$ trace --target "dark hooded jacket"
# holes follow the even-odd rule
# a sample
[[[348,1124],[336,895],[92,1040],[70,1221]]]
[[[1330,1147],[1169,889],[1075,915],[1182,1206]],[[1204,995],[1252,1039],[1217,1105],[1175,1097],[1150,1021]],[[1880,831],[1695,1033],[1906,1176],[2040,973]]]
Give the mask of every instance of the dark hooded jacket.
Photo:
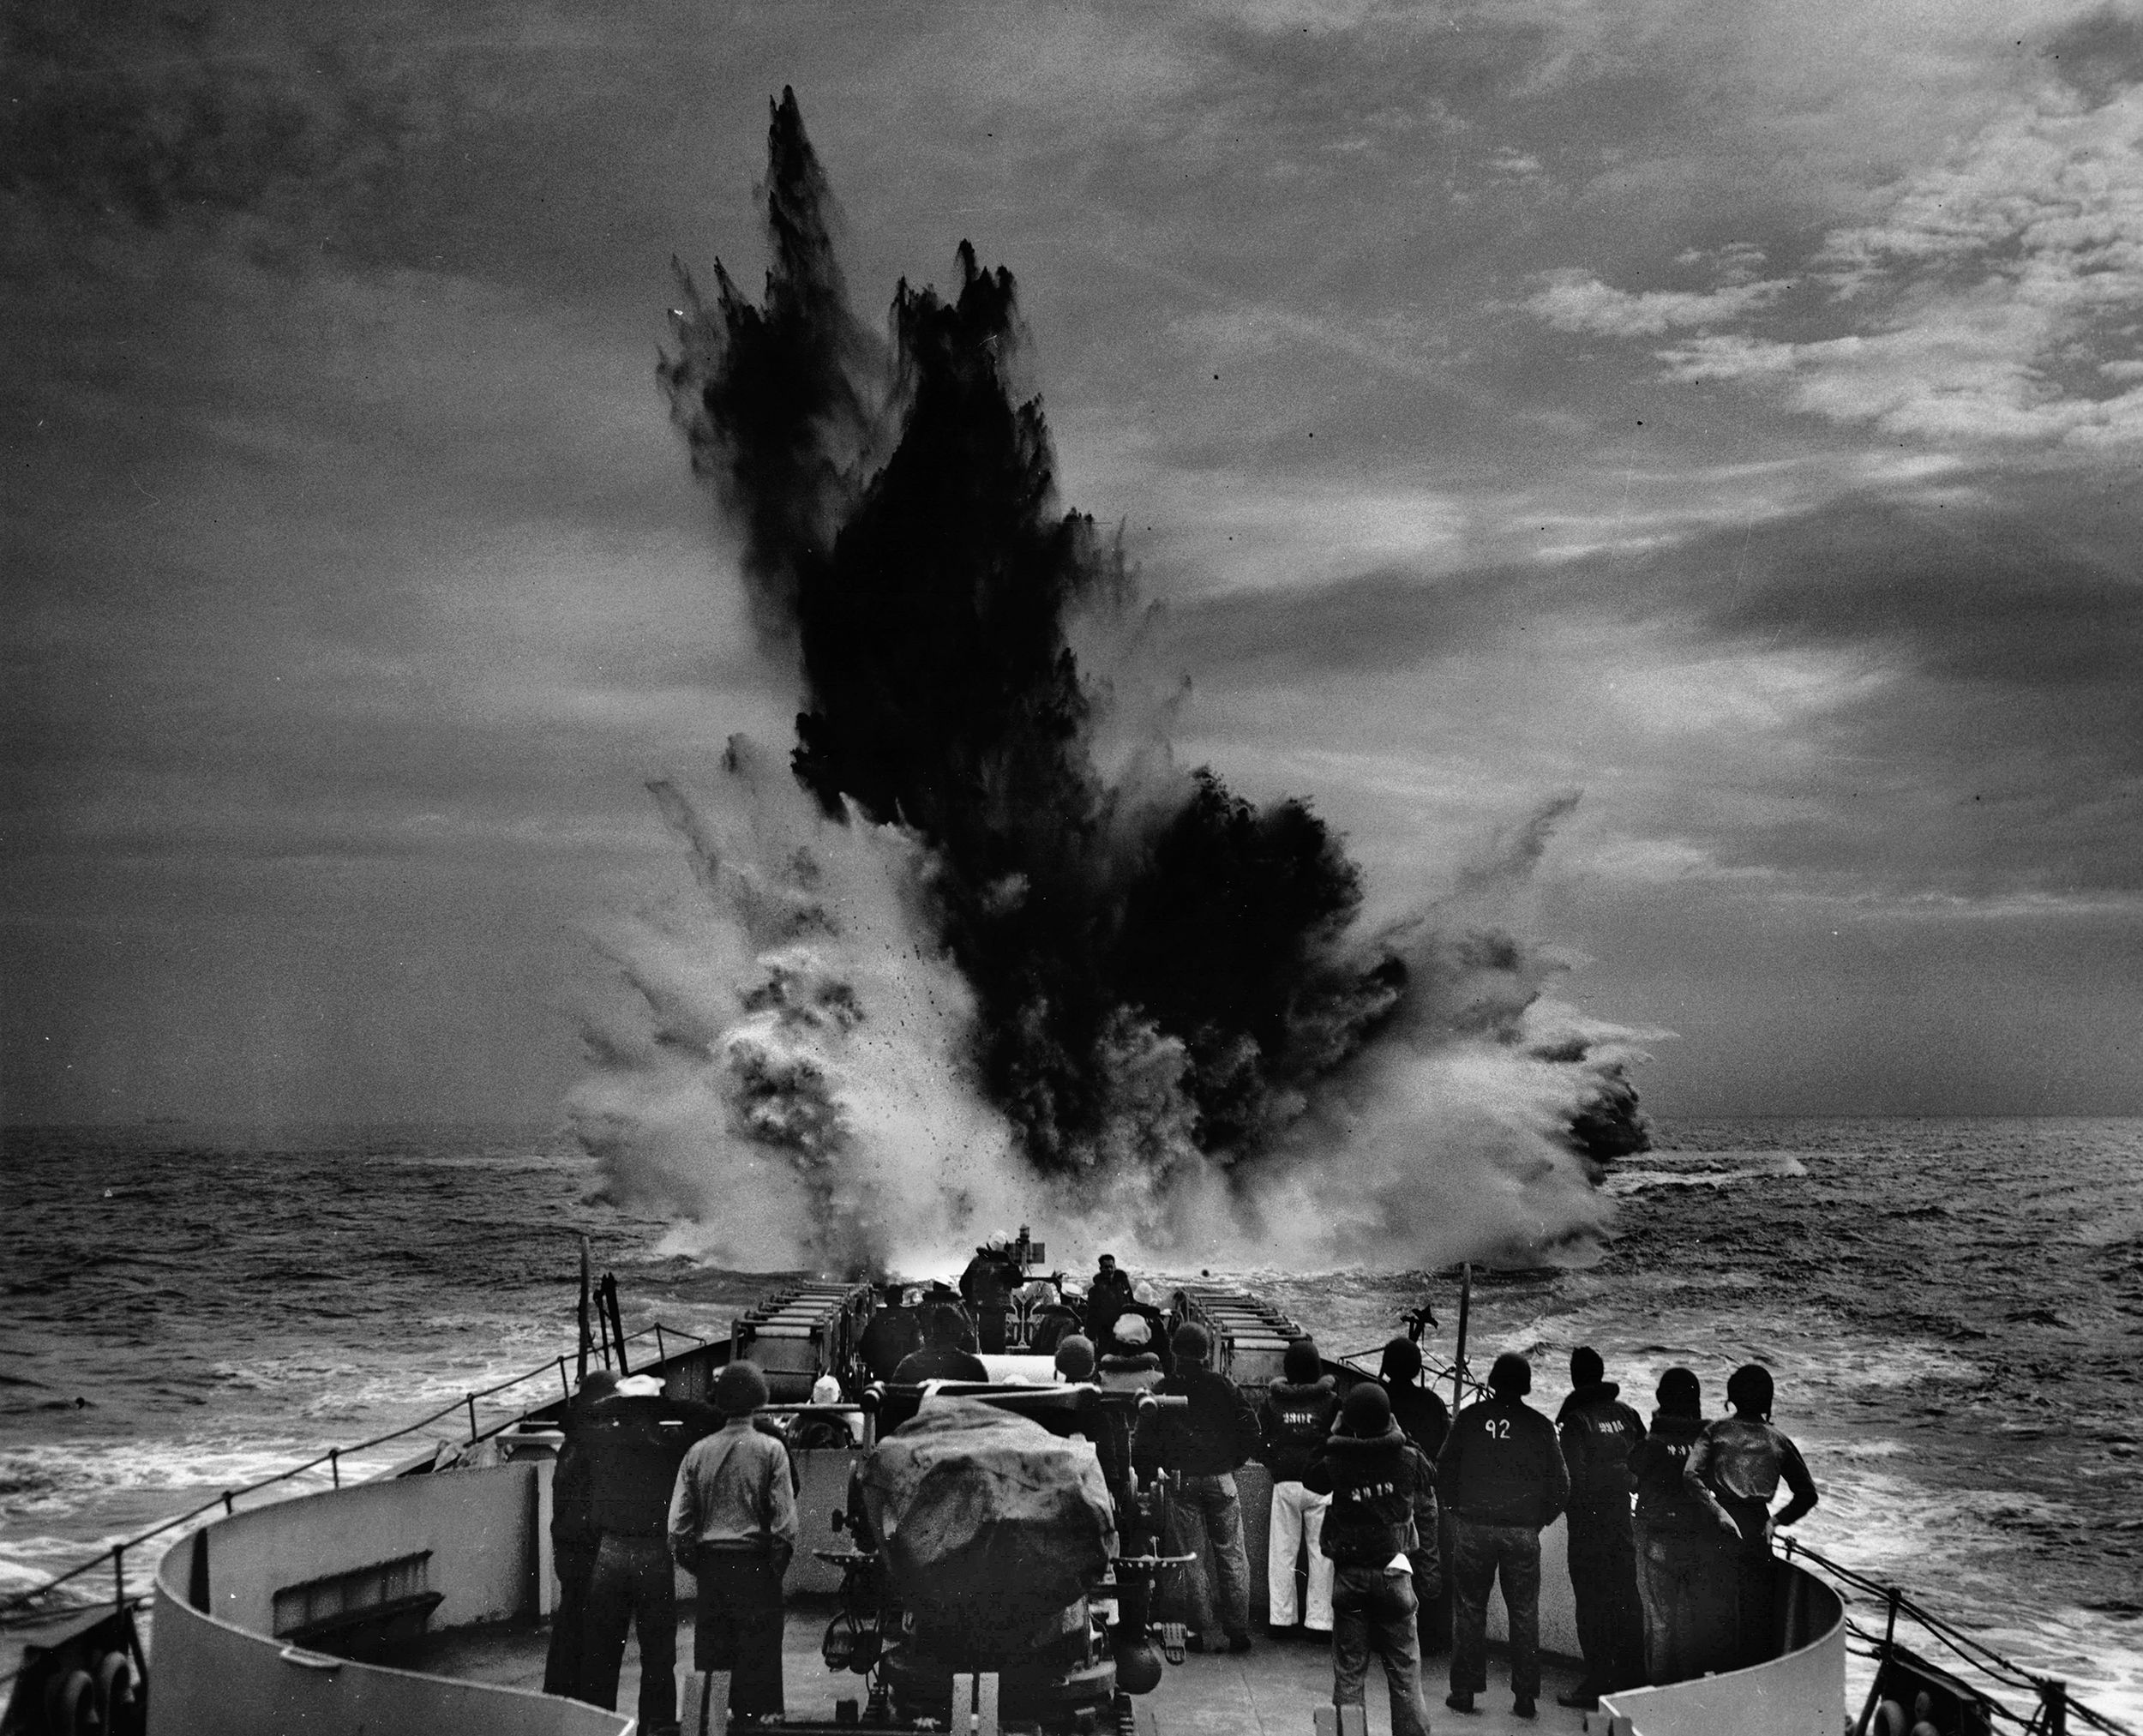
[[[1335,1376],[1327,1373],[1307,1384],[1293,1383],[1281,1377],[1272,1380],[1258,1413],[1264,1462],[1270,1467],[1275,1482],[1300,1482],[1313,1453],[1330,1433],[1341,1404]]]
[[[1163,1410],[1156,1418],[1155,1449],[1163,1467],[1191,1476],[1231,1474],[1251,1458],[1260,1445],[1257,1419],[1233,1380],[1200,1364],[1185,1361],[1156,1389],[1160,1396],[1184,1396],[1190,1403],[1182,1411]],[[1149,1431],[1141,1427],[1142,1440]]]
[[[550,1532],[555,1547],[591,1548],[599,1543],[600,1533],[593,1513],[591,1469],[585,1434],[597,1403],[576,1399],[562,1421],[562,1439],[554,1474]]]
[[[1343,1433],[1328,1435],[1312,1452],[1301,1479],[1307,1488],[1332,1498],[1324,1520],[1320,1551],[1339,1565],[1382,1568],[1401,1552],[1412,1553],[1416,1574],[1431,1575],[1437,1544],[1438,1518],[1434,1469],[1395,1421],[1379,1436],[1364,1439]]]
[[[1384,1382],[1396,1421],[1405,1434],[1433,1463],[1450,1432],[1450,1413],[1437,1391],[1418,1381],[1397,1382],[1388,1379]]]
[[[613,1397],[594,1406],[579,1440],[585,1457],[589,1491],[588,1512],[594,1529],[603,1534],[659,1539],[667,1535],[669,1502],[680,1466],[689,1446],[722,1427],[723,1415],[708,1405],[661,1397]]]
[[[1450,1427],[1450,1414],[1439,1396],[1421,1378],[1424,1362],[1417,1343],[1408,1338],[1394,1338],[1384,1346],[1378,1379],[1388,1396],[1393,1416],[1405,1433],[1433,1462],[1440,1452]]]
[[[1595,1514],[1627,1520],[1630,1494],[1636,1487],[1628,1461],[1645,1435],[1645,1424],[1637,1412],[1619,1400],[1618,1383],[1600,1381],[1577,1387],[1565,1398],[1557,1418],[1558,1430],[1570,1481],[1570,1509],[1575,1523],[1581,1516]]]
[[[1492,1395],[1461,1410],[1437,1462],[1438,1489],[1444,1503],[1460,1517],[1479,1524],[1546,1527],[1564,1509],[1569,1500],[1570,1476],[1554,1427],[1546,1416],[1519,1400]]]
[[[1636,1523],[1648,1534],[1657,1535],[1698,1535],[1712,1534],[1718,1523],[1713,1513],[1685,1484],[1684,1473],[1692,1448],[1704,1433],[1706,1424],[1702,1415],[1680,1414],[1655,1410],[1648,1433],[1630,1455],[1630,1466],[1636,1484]]]

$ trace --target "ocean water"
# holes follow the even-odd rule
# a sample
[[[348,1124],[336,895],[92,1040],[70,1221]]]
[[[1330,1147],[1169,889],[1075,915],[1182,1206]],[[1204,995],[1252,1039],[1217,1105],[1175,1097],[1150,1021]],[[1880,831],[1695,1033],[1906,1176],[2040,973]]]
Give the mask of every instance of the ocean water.
[[[1714,1411],[1732,1366],[1759,1359],[1778,1377],[1777,1422],[1800,1442],[1824,1498],[1799,1534],[1834,1559],[1904,1585],[1939,1612],[2116,1716],[2143,1721],[2143,1120],[1817,1120],[1683,1122],[1610,1177],[1618,1231],[1588,1266],[1476,1277],[1469,1351],[1477,1366],[1505,1348],[1534,1356],[1540,1404],[1558,1403],[1569,1349],[1591,1343],[1640,1410],[1670,1364],[1696,1368]],[[7,1132],[0,1149],[0,1593],[27,1587],[168,1515],[334,1445],[391,1429],[571,1349],[579,1229],[621,1282],[628,1329],[653,1320],[711,1337],[770,1280],[696,1264],[672,1225],[601,1201],[589,1162],[557,1132],[514,1128],[325,1128],[268,1137],[190,1126]],[[1451,1350],[1456,1286],[1428,1274],[1240,1272],[1318,1334],[1329,1354],[1372,1350],[1425,1295],[1444,1321],[1430,1348]],[[344,1462],[344,1475],[366,1475],[466,1429],[460,1411],[426,1432]],[[494,1419],[559,1390],[555,1367],[477,1409]],[[1035,1224],[1057,1255],[1091,1262],[1073,1227]],[[128,1577],[145,1585],[153,1551],[141,1551]]]

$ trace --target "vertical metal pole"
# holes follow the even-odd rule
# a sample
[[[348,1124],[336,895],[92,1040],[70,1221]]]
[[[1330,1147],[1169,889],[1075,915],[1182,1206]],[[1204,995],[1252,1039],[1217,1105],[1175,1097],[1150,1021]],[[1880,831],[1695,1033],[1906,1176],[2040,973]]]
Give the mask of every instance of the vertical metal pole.
[[[339,1489],[339,1448],[331,1448],[328,1454],[333,1487]]]
[[[1465,1361],[1470,1315],[1471,1264],[1468,1262],[1462,1265],[1462,1287],[1453,1373],[1453,1400],[1451,1408],[1454,1415],[1462,1407]]]
[[[114,1547],[113,1558],[117,1608],[123,1611],[126,1602],[126,1591],[123,1570],[124,1545]]]
[[[2047,1727],[2048,1736],[2067,1736],[2068,1723],[2065,1680],[2049,1678],[2041,1684],[2042,1698],[2048,1715]]]
[[[615,1344],[616,1368],[621,1377],[629,1376],[631,1372],[627,1355],[626,1342],[615,1275],[606,1272],[603,1283],[602,1296]]]
[[[565,1399],[569,1403],[573,1395],[573,1388],[566,1370],[566,1358],[561,1355],[557,1360],[558,1369],[561,1375],[562,1392]]]
[[[1898,1589],[1891,1588],[1886,1593],[1886,1626],[1876,1671],[1861,1714],[1852,1727],[1856,1736],[1865,1736],[1875,1712],[1881,1702],[1884,1672],[1892,1656],[1895,1625],[1902,1594]]]
[[[465,1394],[465,1399],[468,1412],[470,1432],[470,1444],[474,1445],[477,1439],[477,1426],[474,1394]]]
[[[663,1325],[658,1321],[654,1325],[654,1331],[657,1342],[657,1365],[667,1361],[663,1337]]]
[[[233,1497],[231,1492],[226,1491],[222,1493],[221,1498],[225,1509],[226,1517],[231,1516],[234,1511]]]
[[[578,1379],[584,1383],[587,1373],[591,1339],[589,1315],[591,1280],[589,1239],[585,1233],[579,1236],[580,1248],[579,1315]]]

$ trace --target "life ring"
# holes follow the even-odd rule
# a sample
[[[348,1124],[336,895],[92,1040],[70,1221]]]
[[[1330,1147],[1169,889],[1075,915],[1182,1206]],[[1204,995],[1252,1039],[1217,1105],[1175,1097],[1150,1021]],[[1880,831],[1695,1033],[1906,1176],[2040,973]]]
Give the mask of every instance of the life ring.
[[[128,1736],[138,1721],[135,1714],[138,1704],[135,1677],[130,1660],[123,1650],[114,1650],[99,1661],[95,1675],[95,1707],[99,1736]]]
[[[1877,1706],[1867,1727],[1869,1736],[1907,1736],[1909,1724],[1904,1708],[1897,1701],[1885,1699]]]
[[[77,1668],[63,1677],[57,1676],[47,1685],[44,1698],[45,1726],[49,1736],[98,1736],[96,1721],[95,1685],[87,1671]]]

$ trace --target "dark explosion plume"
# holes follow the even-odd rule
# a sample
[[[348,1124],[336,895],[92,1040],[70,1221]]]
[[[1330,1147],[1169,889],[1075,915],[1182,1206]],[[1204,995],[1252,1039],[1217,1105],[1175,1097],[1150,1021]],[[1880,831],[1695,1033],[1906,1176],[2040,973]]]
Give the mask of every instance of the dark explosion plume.
[[[1357,935],[1362,873],[1306,801],[1250,803],[1210,769],[1112,785],[1096,766],[1092,736],[1104,694],[1083,674],[1066,635],[1076,611],[1128,608],[1133,591],[1120,543],[1058,500],[1050,438],[1039,399],[1020,399],[1010,379],[1022,332],[1014,279],[960,244],[954,292],[898,285],[883,343],[854,319],[835,255],[833,204],[791,91],[773,106],[765,201],[771,264],[756,305],[717,264],[711,300],[685,282],[676,352],[659,370],[676,421],[735,526],[761,631],[798,657],[805,693],[792,770],[831,817],[903,822],[932,850],[931,918],[976,1000],[975,1072],[1038,1168],[1062,1174],[1127,1159],[1160,1163],[1180,1138],[1226,1165],[1260,1153],[1389,1025],[1414,1016],[1448,948]],[[1602,1060],[1566,1140],[1598,1161],[1643,1146],[1643,1121],[1619,1062]],[[1585,1060],[1584,1039],[1566,1039],[1541,1060]]]

